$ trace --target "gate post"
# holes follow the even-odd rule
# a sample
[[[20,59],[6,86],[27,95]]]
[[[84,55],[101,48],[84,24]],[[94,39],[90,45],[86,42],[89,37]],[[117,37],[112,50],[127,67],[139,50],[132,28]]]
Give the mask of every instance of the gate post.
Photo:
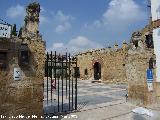
[[[14,116],[23,115],[27,120],[26,116],[30,116],[30,120],[34,115],[34,118],[40,118],[43,114],[43,86],[44,72],[45,50],[45,43],[42,39],[40,34],[36,31],[38,31],[39,18],[40,6],[38,3],[32,3],[26,8],[27,13],[25,21],[25,24],[22,29],[22,34],[20,37],[14,36],[10,39],[3,43],[7,48],[7,68],[3,70],[1,68],[0,71],[0,115],[5,115],[7,120],[10,117]],[[8,46],[8,43],[14,45]],[[30,19],[33,18],[32,20]]]

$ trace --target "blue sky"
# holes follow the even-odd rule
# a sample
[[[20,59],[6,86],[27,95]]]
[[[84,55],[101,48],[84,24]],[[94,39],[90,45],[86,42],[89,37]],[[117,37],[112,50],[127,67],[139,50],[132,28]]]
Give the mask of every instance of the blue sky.
[[[17,24],[18,28],[23,25],[23,21],[25,14],[25,8],[29,3],[34,1],[39,2],[41,6],[40,21],[40,31],[43,37],[47,44],[47,50],[68,51],[76,53],[76,52],[91,49],[107,47],[108,45],[112,46],[116,42],[118,43],[120,48],[123,41],[129,41],[132,33],[133,32],[142,28],[148,23],[149,17],[149,10],[147,7],[147,0],[6,0],[1,0],[0,9],[1,10],[0,14],[0,18],[11,24]]]

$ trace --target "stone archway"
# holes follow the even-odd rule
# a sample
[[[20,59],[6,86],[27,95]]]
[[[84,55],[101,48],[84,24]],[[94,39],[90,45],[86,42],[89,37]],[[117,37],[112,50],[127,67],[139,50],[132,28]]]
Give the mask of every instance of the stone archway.
[[[97,80],[101,79],[101,64],[99,62],[95,62],[93,67],[94,69],[94,79]]]

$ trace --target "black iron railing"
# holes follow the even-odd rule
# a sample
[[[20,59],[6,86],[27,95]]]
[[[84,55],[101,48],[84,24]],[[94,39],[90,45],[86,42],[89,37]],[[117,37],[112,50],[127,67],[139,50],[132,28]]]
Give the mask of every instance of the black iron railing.
[[[46,56],[45,67],[45,77],[46,79],[44,81],[44,93],[46,96],[47,97],[43,99],[46,100],[47,104],[50,104],[54,109],[53,113],[61,113],[68,112],[72,111],[77,110],[77,77],[76,73],[75,68],[77,68],[77,58],[75,58],[71,57],[71,55],[66,53],[65,55],[61,55],[54,52],[54,55],[53,52],[49,53],[47,52]]]

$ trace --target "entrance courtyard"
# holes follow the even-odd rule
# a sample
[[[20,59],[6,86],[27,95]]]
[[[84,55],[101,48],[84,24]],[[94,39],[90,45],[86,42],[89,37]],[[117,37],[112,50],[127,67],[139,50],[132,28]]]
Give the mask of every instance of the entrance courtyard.
[[[154,0],[138,2],[138,0],[113,0],[108,1],[104,0],[100,2],[83,1],[79,2],[71,0],[70,2],[63,0],[64,3],[56,1],[47,1],[46,3],[38,0],[36,2],[24,0],[23,3],[18,0],[9,4],[4,0],[2,0],[0,5],[2,9],[0,17],[0,119],[11,119],[20,118],[29,119],[33,118],[42,119],[56,119],[61,120],[65,119],[88,120],[160,120],[160,53],[159,55],[160,47],[159,41],[160,37],[160,0]],[[132,11],[132,18],[129,14],[128,11]],[[146,6],[152,9],[144,9]],[[25,17],[23,21],[21,17]]]
[[[155,108],[151,111],[155,114],[153,118],[146,115],[142,115],[138,114],[132,112],[133,109],[139,107],[134,105],[133,105],[126,101],[126,97],[125,96],[127,93],[127,84],[121,83],[115,84],[95,83],[91,83],[91,81],[87,80],[78,80],[78,107],[76,112],[68,113],[59,116],[59,119],[63,119],[66,120],[66,118],[70,119],[83,120],[153,120],[158,120],[154,117],[160,113]],[[53,112],[54,112],[56,108],[52,107],[56,104],[57,99],[53,100],[54,101],[49,100],[48,103],[46,98],[44,98],[44,112],[48,114],[50,116],[54,115]],[[44,89],[46,89],[47,85],[45,80]],[[44,91],[44,97],[46,97],[47,93],[46,92],[48,91]],[[64,101],[67,101],[68,97],[67,99],[64,95]],[[64,89],[64,94],[66,93]],[[53,97],[56,98],[56,95]]]
[[[126,102],[126,97],[125,99],[126,91],[126,84],[113,84],[95,83],[91,83],[91,81],[86,80],[78,80],[78,101],[77,99],[78,105],[78,111],[85,110],[93,109],[101,107],[104,107],[110,105],[118,104]],[[46,100],[47,94],[47,81],[45,81],[44,86],[44,103],[45,109],[47,113],[51,113],[53,112],[55,108],[52,107],[50,107],[55,105],[56,107],[57,97],[57,90],[54,91],[56,91],[54,95],[52,95],[53,100],[51,101],[50,97],[47,104],[47,98]],[[66,92],[64,88],[63,92],[64,96],[64,101],[67,101],[68,97],[66,99]],[[50,96],[50,90],[52,89],[48,88],[48,96]],[[60,97],[62,97],[61,95],[60,93]],[[65,87],[65,82],[64,85]],[[49,82],[50,84],[50,81]]]

